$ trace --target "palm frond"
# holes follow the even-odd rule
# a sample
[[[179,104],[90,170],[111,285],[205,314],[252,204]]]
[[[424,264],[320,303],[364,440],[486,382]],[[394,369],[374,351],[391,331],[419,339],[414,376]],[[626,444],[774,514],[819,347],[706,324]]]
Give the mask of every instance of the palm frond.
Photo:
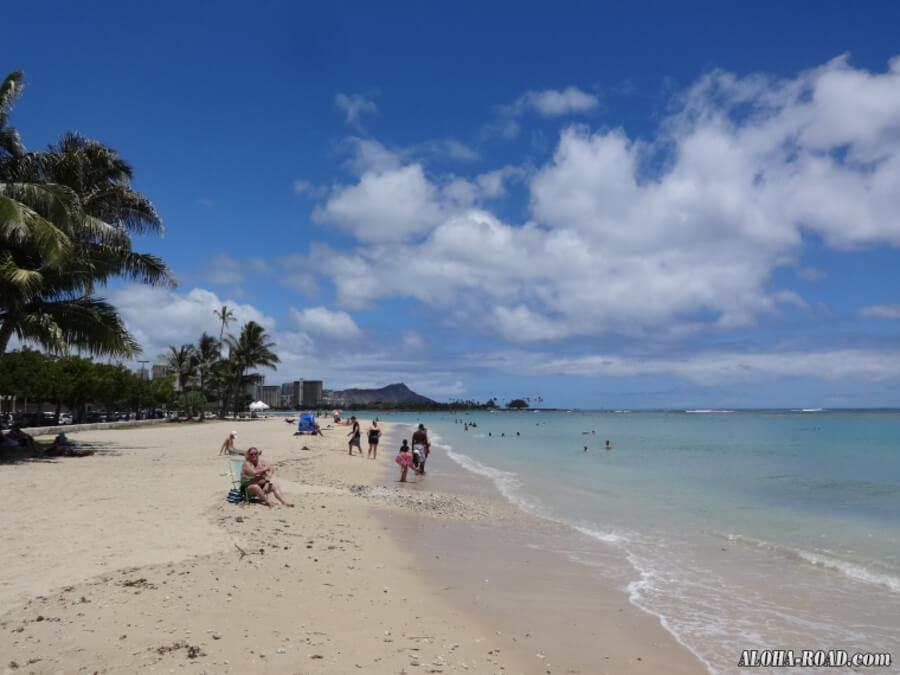
[[[43,276],[40,271],[19,267],[11,251],[0,252],[0,291],[3,295],[6,303],[18,301],[20,305],[29,301],[41,288],[43,280]]]
[[[66,350],[66,346],[76,347],[93,355],[129,358],[141,352],[140,346],[125,326],[115,307],[101,298],[83,297],[74,299],[49,302],[36,302],[26,308],[27,312],[20,316],[16,324],[16,331],[21,339],[37,341],[46,349],[58,352]]]
[[[115,275],[130,280],[153,286],[166,286],[172,288],[176,287],[177,283],[171,272],[170,268],[159,257],[148,254],[138,253],[130,250],[116,249],[111,250],[100,247],[99,252],[101,256],[106,252],[114,254],[111,261]]]
[[[88,213],[82,213],[78,230],[78,237],[81,242],[95,242],[119,248],[126,248],[130,250],[131,238],[128,232]]]
[[[87,194],[95,187],[108,183],[128,184],[132,177],[132,168],[115,150],[95,140],[87,138],[76,132],[66,132],[56,146],[50,146],[49,153],[55,160],[47,167],[48,176],[53,180],[68,185],[81,194]]]
[[[122,184],[103,184],[86,196],[83,203],[86,212],[129,232],[141,234],[149,233],[162,234],[164,230],[161,220],[152,203],[143,195]]]
[[[17,130],[8,127],[8,118],[15,101],[20,95],[24,87],[24,74],[20,71],[14,71],[6,76],[0,86],[0,148],[10,156],[17,157],[25,154],[25,149]]]
[[[21,156],[25,154],[26,150],[18,131],[13,128],[0,128],[0,148],[13,157]]]
[[[34,181],[24,181],[0,183],[0,194],[16,200],[22,203],[56,225],[60,229],[70,234],[73,226],[77,223],[77,218],[81,211],[77,195],[69,188],[60,184]]]
[[[71,249],[71,241],[67,235],[51,221],[43,217],[34,209],[20,199],[8,195],[25,196],[33,203],[38,202],[54,201],[52,196],[40,186],[15,185],[10,189],[10,184],[0,184],[0,242],[6,249],[24,245],[32,248],[39,252],[48,265],[55,266],[61,263],[62,259]]]
[[[14,331],[19,339],[24,342],[35,342],[49,352],[67,354],[68,350],[68,344],[61,329],[53,316],[41,313],[26,313],[16,316],[6,316],[4,323],[13,322]]]

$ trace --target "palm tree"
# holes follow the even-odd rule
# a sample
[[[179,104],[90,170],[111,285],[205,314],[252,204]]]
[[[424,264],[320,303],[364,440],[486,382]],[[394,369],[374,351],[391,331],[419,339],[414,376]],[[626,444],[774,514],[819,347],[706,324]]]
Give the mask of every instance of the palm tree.
[[[0,299],[0,355],[4,350],[15,325],[5,317],[13,307],[27,304],[42,289],[47,273],[62,268],[72,250],[72,242],[65,231],[75,209],[73,196],[59,186],[41,184],[14,176],[17,172],[11,165],[19,161],[9,158],[4,162],[0,162]],[[49,218],[44,218],[41,214],[55,213]],[[56,223],[62,223],[64,227],[58,227]]]
[[[201,336],[195,348],[196,364],[199,381],[199,389],[205,401],[208,401],[210,384],[210,371],[214,364],[220,357],[220,343],[213,337],[204,332]]]
[[[4,352],[12,335],[36,342],[50,351],[66,352],[70,345],[100,355],[130,356],[141,350],[113,306],[93,293],[115,276],[152,285],[175,285],[169,269],[159,258],[131,250],[131,233],[162,232],[161,222],[150,201],[130,187],[132,169],[113,149],[70,132],[45,153],[25,153],[17,134],[8,128],[7,119],[12,100],[21,92],[21,73],[12,73],[0,87],[0,357]]]
[[[276,346],[274,342],[269,342],[269,337],[262,326],[251,320],[243,326],[239,337],[237,339],[231,334],[226,339],[230,352],[230,358],[238,362],[245,372],[250,369],[262,366],[274,369],[279,360],[278,356],[271,349]]]
[[[24,85],[22,71],[15,71],[6,77],[0,86],[0,297],[21,302],[27,301],[40,286],[43,278],[40,269],[33,269],[32,259],[41,258],[46,266],[58,267],[72,248],[70,238],[53,221],[69,223],[75,209],[74,195],[69,191],[56,185],[37,183],[37,164],[32,156],[28,156],[17,131],[9,125],[9,114]],[[4,352],[13,330],[0,309],[0,355]]]
[[[243,325],[239,338],[230,334],[225,340],[229,348],[229,355],[228,360],[232,365],[232,394],[236,405],[239,393],[247,378],[247,372],[252,369],[263,367],[274,369],[279,360],[278,356],[271,350],[276,346],[269,338],[263,327],[255,322],[251,321]]]
[[[213,310],[214,314],[220,319],[221,323],[219,342],[221,346],[223,338],[224,330],[230,322],[236,318],[236,317],[232,310],[227,307],[227,305],[223,305],[221,310]]]
[[[178,348],[170,346],[169,351],[159,356],[166,364],[175,376],[176,390],[183,392],[197,368],[196,351],[195,347],[190,344],[185,344]]]

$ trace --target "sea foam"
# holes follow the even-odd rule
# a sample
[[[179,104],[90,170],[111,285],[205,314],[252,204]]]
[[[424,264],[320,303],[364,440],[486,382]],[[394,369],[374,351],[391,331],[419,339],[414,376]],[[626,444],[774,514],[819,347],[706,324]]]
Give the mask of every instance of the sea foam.
[[[867,584],[880,586],[886,588],[894,593],[900,593],[900,578],[891,574],[871,569],[862,564],[841,559],[824,553],[801,548],[782,545],[756,538],[737,534],[723,534],[728,540],[770,551],[817,567],[835,571],[853,580]]]

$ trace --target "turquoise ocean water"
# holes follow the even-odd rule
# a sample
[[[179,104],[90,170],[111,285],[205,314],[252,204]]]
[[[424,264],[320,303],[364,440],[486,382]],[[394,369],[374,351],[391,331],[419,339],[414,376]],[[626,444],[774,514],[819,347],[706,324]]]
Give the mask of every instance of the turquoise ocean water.
[[[844,649],[848,651],[888,651],[900,658],[900,414],[896,411],[816,411],[697,411],[629,412],[535,411],[458,414],[380,415],[385,421],[425,423],[435,444],[430,473],[459,468],[487,478],[500,494],[523,509],[567,525],[573,535],[567,543],[534,540],[537,546],[554,546],[571,561],[597,570],[627,592],[633,604],[659,617],[665,627],[715,672],[734,672],[741,649]],[[468,432],[458,420],[477,423]],[[608,438],[614,449],[603,449]]]

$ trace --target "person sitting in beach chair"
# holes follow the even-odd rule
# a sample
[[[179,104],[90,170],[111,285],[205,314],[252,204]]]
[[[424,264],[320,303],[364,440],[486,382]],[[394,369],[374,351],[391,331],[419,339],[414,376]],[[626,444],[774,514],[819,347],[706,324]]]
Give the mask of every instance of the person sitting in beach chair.
[[[278,487],[269,479],[274,470],[260,459],[260,451],[254,447],[250,447],[247,452],[241,471],[241,480],[242,488],[246,490],[248,499],[254,497],[264,503],[269,507],[274,507],[266,495],[273,492],[275,496],[283,505],[290,507],[295,506],[286,500]]]

